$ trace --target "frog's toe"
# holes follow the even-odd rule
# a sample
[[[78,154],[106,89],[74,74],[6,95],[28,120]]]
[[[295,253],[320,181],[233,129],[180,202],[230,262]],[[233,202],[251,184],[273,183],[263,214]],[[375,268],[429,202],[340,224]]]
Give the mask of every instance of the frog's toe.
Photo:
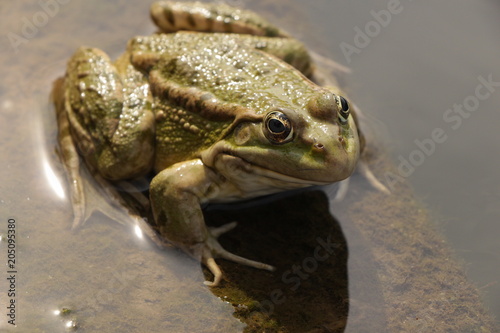
[[[226,250],[221,246],[217,240],[219,236],[233,229],[237,226],[237,222],[231,222],[215,228],[210,228],[209,230],[212,237],[207,243],[207,244],[210,249],[211,253],[217,257],[232,261],[237,263],[256,268],[265,270],[274,271],[275,269],[273,266],[241,257],[230,252]]]
[[[252,260],[233,254],[234,253],[229,252],[221,247],[221,248],[216,251],[215,252],[216,256],[236,263],[252,267],[259,269],[262,269],[270,271],[274,271],[275,267],[272,266],[264,263]]]
[[[235,221],[216,228],[211,228],[210,231],[211,237],[205,242],[205,250],[203,254],[202,261],[214,276],[214,282],[206,281],[203,284],[210,286],[217,286],[220,282],[222,278],[222,273],[219,267],[215,261],[214,257],[225,259],[240,264],[260,269],[271,271],[276,270],[273,266],[238,256],[224,249],[217,240],[219,236],[228,231],[233,229],[237,224]]]
[[[225,259],[233,261],[237,263],[249,266],[256,268],[272,271],[276,270],[273,266],[247,259],[233,254],[224,250],[225,254],[223,255],[218,251],[218,256]],[[212,256],[207,258],[203,260],[203,262],[214,276],[214,281],[204,281],[205,285],[212,287],[218,286],[222,278],[222,272]]]
[[[221,235],[233,229],[237,226],[237,222],[231,222],[218,227],[209,228],[210,233],[213,237],[217,238]]]
[[[347,179],[340,181],[338,184],[337,192],[333,195],[333,201],[336,202],[341,202],[345,197],[348,191],[349,187],[350,178],[347,178]]]
[[[358,166],[359,164],[359,170],[361,174],[365,177],[372,187],[386,194],[390,194],[391,193],[389,189],[377,179],[371,170],[368,166],[365,161],[360,160]]]
[[[213,287],[218,286],[222,278],[222,273],[219,267],[215,261],[213,256],[221,258],[228,260],[244,265],[256,268],[270,271],[274,271],[275,269],[273,266],[263,263],[244,258],[231,253],[221,247],[215,239],[211,243],[216,243],[216,247],[208,246],[206,247],[209,248],[208,254],[204,255],[202,261],[214,276],[214,281],[205,281],[204,284],[208,286]]]
[[[211,257],[204,260],[204,263],[208,268],[214,276],[214,280],[212,282],[210,281],[204,281],[204,284],[208,286],[213,287],[218,286],[222,278],[222,273],[219,267],[216,263],[213,257]]]

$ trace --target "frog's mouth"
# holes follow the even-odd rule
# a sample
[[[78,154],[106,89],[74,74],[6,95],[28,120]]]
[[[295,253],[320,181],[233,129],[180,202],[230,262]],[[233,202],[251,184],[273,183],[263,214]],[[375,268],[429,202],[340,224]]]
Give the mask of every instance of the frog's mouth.
[[[327,182],[315,181],[298,178],[280,173],[247,161],[239,157],[222,153],[215,157],[213,168],[217,170],[232,186],[229,187],[229,191],[223,191],[220,198],[214,201],[228,202],[226,201],[240,200],[243,198],[253,198],[273,194],[284,191],[298,189],[316,185],[324,185],[329,183]]]
[[[214,168],[221,173],[227,178],[240,183],[256,182],[269,187],[284,188],[296,188],[315,185],[323,185],[331,183],[331,181],[326,181],[307,179],[288,175],[248,160],[230,153],[221,153],[216,156],[214,160]],[[301,170],[310,172],[316,170]]]
[[[201,154],[201,158],[204,164],[215,169],[222,174],[225,178],[230,179],[240,184],[244,183],[246,187],[252,187],[251,181],[260,184],[263,188],[266,184],[269,188],[275,187],[278,189],[290,189],[318,185],[325,185],[340,181],[350,176],[354,169],[354,165],[344,164],[336,169],[333,173],[328,168],[322,169],[284,169],[280,171],[267,163],[259,163],[259,159],[245,158],[245,154],[238,154],[227,144],[220,142]],[[273,156],[266,156],[264,159],[272,160]],[[301,177],[296,175],[303,175],[311,177]]]
[[[253,172],[256,175],[270,179],[273,179],[289,183],[293,183],[299,185],[307,186],[318,185],[326,185],[332,182],[321,181],[317,181],[308,179],[299,178],[283,174],[261,166],[256,164],[251,163],[245,160],[241,160],[245,163],[249,165]],[[301,170],[304,171],[313,171],[311,170]]]

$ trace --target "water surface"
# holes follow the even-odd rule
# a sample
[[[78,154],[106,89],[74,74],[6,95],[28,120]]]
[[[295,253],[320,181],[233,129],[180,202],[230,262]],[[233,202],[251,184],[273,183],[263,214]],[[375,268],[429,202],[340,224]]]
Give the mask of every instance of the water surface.
[[[57,182],[63,171],[55,155],[55,120],[48,99],[52,82],[63,74],[66,61],[78,46],[87,45],[101,48],[112,56],[120,54],[130,36],[152,33],[155,29],[148,16],[149,3],[142,1],[74,1],[64,3],[31,1],[0,3],[2,41],[0,45],[0,94],[2,158],[0,177],[0,232],[6,234],[6,219],[15,218],[17,226],[17,331],[42,332],[65,331],[69,321],[76,320],[80,331],[219,332],[241,332],[246,325],[233,316],[234,308],[202,285],[203,273],[198,264],[174,249],[160,251],[133,232],[133,226],[120,225],[97,213],[87,226],[76,232],[70,230],[72,216],[64,185]],[[468,277],[479,289],[484,304],[493,315],[500,316],[500,246],[497,240],[499,232],[500,162],[499,152],[500,98],[499,83],[476,89],[486,81],[500,82],[498,3],[491,1],[443,1],[433,4],[402,0],[396,8],[388,5],[395,2],[378,0],[365,3],[326,0],[274,2],[263,1],[230,1],[259,11],[303,41],[321,55],[331,57],[352,70],[351,74],[342,76],[350,96],[368,117],[363,122],[374,153],[391,155],[396,168],[374,167],[379,178],[394,189],[393,196],[411,193],[410,184],[423,205],[418,209],[410,202],[412,217],[388,205],[380,206],[387,219],[403,222],[432,221],[443,233],[456,252],[449,260],[463,262]],[[332,297],[344,298],[349,306],[336,308],[326,301],[324,310],[324,324],[316,320],[309,330],[360,331],[359,327],[382,327],[391,321],[385,310],[374,311],[391,302],[382,297],[388,282],[375,275],[380,253],[372,249],[364,230],[377,231],[363,210],[375,214],[371,207],[357,205],[356,200],[382,200],[356,176],[346,204],[330,204],[335,220],[323,214],[329,199],[304,196],[304,201],[318,202],[311,213],[335,228],[340,244],[345,244],[348,254],[311,275],[300,287],[314,297],[315,283],[324,282],[335,267],[345,269],[346,286],[337,280]],[[311,228],[310,242],[289,253],[289,261],[282,261],[280,274],[297,262],[302,263],[322,230]],[[249,270],[249,276],[262,276],[276,282],[275,288],[288,291],[289,284],[280,284],[280,275],[266,276]],[[0,304],[7,301],[6,270],[1,271]],[[419,331],[439,330],[439,324],[429,320],[425,325],[414,322]],[[299,304],[297,300],[293,306],[275,309],[277,318],[286,318],[286,309],[296,309]],[[65,307],[74,311],[67,316],[54,315],[54,311]],[[0,329],[15,331],[2,315]],[[240,289],[252,296],[253,284],[241,284]],[[226,246],[240,246],[239,233]],[[416,218],[426,207],[430,209],[430,217]],[[428,315],[424,307],[407,316]],[[5,242],[2,246],[2,263],[7,255]],[[267,298],[254,294],[257,301],[264,302]],[[463,105],[464,113],[458,113],[457,106]],[[348,321],[338,319],[348,314]],[[304,316],[314,316],[306,310]]]

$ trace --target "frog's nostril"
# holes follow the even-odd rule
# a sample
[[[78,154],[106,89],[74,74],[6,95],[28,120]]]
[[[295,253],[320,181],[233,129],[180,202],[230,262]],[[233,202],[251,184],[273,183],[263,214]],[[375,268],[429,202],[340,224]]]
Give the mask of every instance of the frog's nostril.
[[[341,136],[339,136],[338,139],[339,142],[344,149],[346,149],[347,145],[347,142],[345,138]]]
[[[315,145],[314,143],[314,147],[313,145],[315,151],[319,152],[323,152],[324,148],[324,145],[321,143],[316,143]]]

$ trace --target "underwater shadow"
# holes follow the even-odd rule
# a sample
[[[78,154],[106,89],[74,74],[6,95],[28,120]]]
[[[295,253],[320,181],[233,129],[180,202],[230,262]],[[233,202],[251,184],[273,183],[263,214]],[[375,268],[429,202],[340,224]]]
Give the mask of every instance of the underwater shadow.
[[[276,272],[269,272],[247,267],[223,260],[218,260],[224,274],[224,279],[220,287],[212,288],[212,292],[235,307],[235,315],[248,325],[246,332],[340,332],[344,332],[347,322],[349,304],[347,266],[348,252],[346,240],[339,224],[329,213],[328,197],[321,191],[305,191],[274,199],[233,205],[228,209],[209,209],[205,212],[208,225],[219,225],[238,220],[238,227],[219,238],[221,243],[228,250],[241,256],[270,264],[276,267]],[[206,279],[213,278],[205,268]]]

